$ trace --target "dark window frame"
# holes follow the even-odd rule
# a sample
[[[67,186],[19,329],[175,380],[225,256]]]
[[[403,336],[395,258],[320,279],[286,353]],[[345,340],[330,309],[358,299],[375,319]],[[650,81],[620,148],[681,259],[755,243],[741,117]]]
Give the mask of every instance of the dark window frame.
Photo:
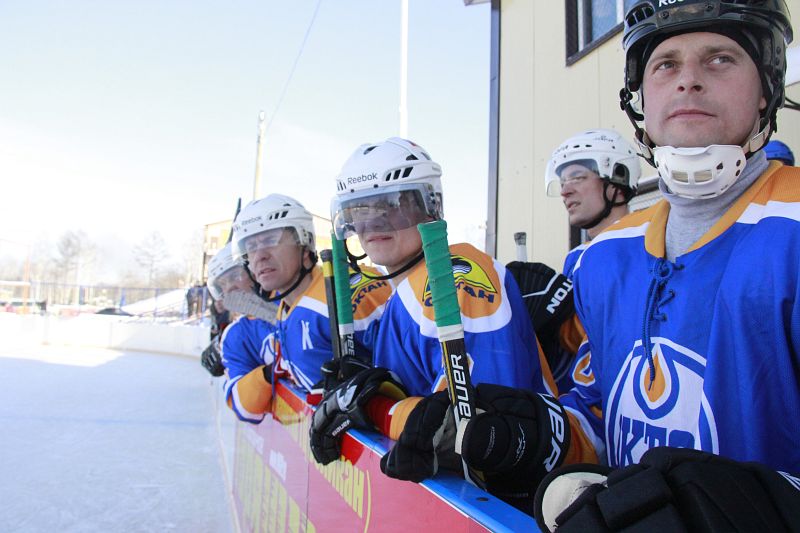
[[[586,43],[584,47],[580,48],[579,30],[578,23],[578,12],[579,0],[565,0],[566,26],[566,65],[570,66],[595,50],[619,33],[623,28],[623,23],[619,22],[605,33],[599,37]],[[583,17],[585,24],[583,31],[585,40],[591,37],[592,31],[591,22],[592,24],[591,9],[590,2],[580,2],[584,12]]]

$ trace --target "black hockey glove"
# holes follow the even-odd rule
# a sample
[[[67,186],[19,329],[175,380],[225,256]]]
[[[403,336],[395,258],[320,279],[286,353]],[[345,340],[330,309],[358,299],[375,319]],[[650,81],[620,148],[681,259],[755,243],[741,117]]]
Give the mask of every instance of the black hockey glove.
[[[347,356],[340,359],[332,359],[324,363],[321,367],[323,395],[336,388],[343,382],[349,379],[365,369],[371,368],[371,364],[363,360],[357,356]]]
[[[341,439],[344,433],[350,429],[372,428],[373,424],[369,419],[365,409],[368,400],[377,394],[382,394],[397,400],[407,397],[407,393],[395,374],[384,368],[371,368],[357,374],[326,395],[314,413],[310,430],[310,446],[315,459],[322,464],[328,464],[340,457]]]
[[[561,324],[575,312],[572,288],[572,282],[566,277],[543,263],[536,263],[513,261],[505,267],[511,272],[519,287],[533,324],[536,334],[553,329],[557,331]]]
[[[419,402],[410,413],[399,439],[390,451],[381,458],[381,471],[388,476],[397,479],[419,482],[436,474],[440,467],[458,472],[461,468],[461,459],[454,453],[456,430],[453,413],[447,390],[426,397]]]
[[[556,399],[548,395],[493,384],[479,384],[476,388],[476,399],[478,414],[466,425],[461,444],[461,455],[468,466],[483,473],[487,491],[527,512],[532,513],[532,497],[540,480],[549,472],[562,464],[569,447],[570,431],[565,410]]]
[[[535,516],[542,531],[597,531],[649,532],[654,531],[800,531],[800,479],[770,469],[760,464],[739,462],[697,450],[660,447],[646,451],[639,464],[616,470],[594,465],[572,465],[549,474],[537,491],[535,502]]]
[[[222,363],[222,360],[219,348],[219,338],[215,337],[201,355],[201,363],[203,367],[207,369],[210,374],[215,377],[223,376],[225,369]]]

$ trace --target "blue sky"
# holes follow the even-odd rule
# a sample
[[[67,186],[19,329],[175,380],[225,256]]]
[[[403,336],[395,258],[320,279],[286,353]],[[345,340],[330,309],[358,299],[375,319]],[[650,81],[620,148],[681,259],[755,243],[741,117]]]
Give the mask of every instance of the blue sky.
[[[205,224],[230,217],[237,197],[252,199],[258,111],[271,117],[318,0],[268,1],[71,1],[12,1],[0,3],[0,167],[4,199],[0,217],[0,238],[19,240],[54,239],[65,229],[83,229],[93,239],[132,243],[156,229],[176,248]],[[316,213],[327,214],[336,171],[358,145],[398,134],[400,35],[400,0],[322,0],[314,26],[280,109],[265,140],[263,193],[279,192],[297,197]],[[465,7],[461,0],[409,0],[409,137],[425,147],[444,169],[445,210],[453,240],[481,240],[474,229],[485,220],[489,100],[489,4]]]

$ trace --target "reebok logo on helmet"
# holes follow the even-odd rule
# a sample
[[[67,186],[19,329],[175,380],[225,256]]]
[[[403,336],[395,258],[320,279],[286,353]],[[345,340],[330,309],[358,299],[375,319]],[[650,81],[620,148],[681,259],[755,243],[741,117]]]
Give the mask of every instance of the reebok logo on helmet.
[[[374,173],[364,174],[354,177],[347,177],[347,183],[352,185],[357,183],[375,180],[377,179],[377,173],[372,172]]]
[[[658,6],[660,7],[664,7],[685,1],[683,0],[659,0],[659,2]]]

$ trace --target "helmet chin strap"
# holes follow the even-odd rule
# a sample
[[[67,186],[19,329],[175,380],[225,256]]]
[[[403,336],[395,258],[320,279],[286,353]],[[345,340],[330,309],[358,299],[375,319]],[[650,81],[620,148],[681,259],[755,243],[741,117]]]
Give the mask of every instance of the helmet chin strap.
[[[368,279],[373,280],[388,280],[396,277],[412,268],[424,258],[424,253],[421,249],[418,254],[414,257],[400,269],[392,273],[380,276],[374,276],[362,271],[357,261],[367,256],[366,253],[361,256],[355,256],[348,249],[346,241],[343,241],[348,260],[349,265],[352,269]]]
[[[297,288],[306,276],[313,271],[313,266],[310,268],[305,267],[304,254],[306,250],[305,245],[300,250],[301,255],[300,268],[298,279],[284,292],[279,294],[277,291],[266,291],[262,289],[249,268],[249,261],[245,258],[244,264],[248,277],[253,281],[254,285],[253,291],[266,302],[273,302],[281,300]],[[310,257],[312,265],[316,264],[317,260],[317,254],[310,251]]]
[[[615,207],[623,206],[627,204],[629,200],[623,192],[623,201],[615,202],[609,199],[607,194],[609,186],[614,188],[614,196],[619,189],[616,185],[605,179],[603,181],[603,190],[604,208],[598,215],[587,223],[580,226],[581,229],[588,230],[595,227],[607,217],[610,215],[612,209]]]

